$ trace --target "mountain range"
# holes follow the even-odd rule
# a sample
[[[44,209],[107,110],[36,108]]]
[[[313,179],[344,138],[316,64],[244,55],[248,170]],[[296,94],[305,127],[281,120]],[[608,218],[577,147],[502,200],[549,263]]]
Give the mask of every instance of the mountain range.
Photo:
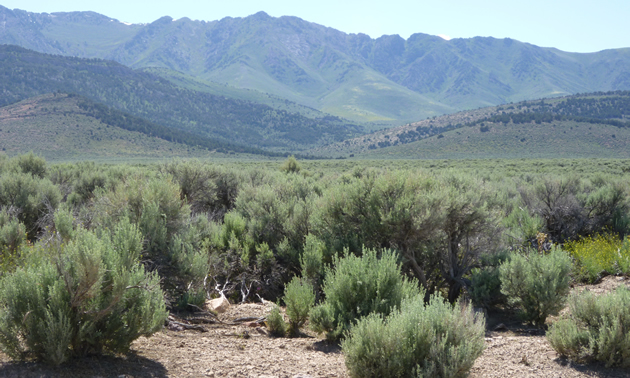
[[[282,103],[293,112],[260,103],[214,95],[201,90],[187,89],[151,73],[131,69],[116,62],[98,59],[88,59],[45,54],[10,45],[0,45],[0,107],[33,97],[56,92],[77,94],[97,103],[179,132],[179,137],[168,137],[182,141],[197,134],[197,142],[204,147],[214,149],[220,148],[238,152],[261,153],[265,151],[294,152],[359,135],[363,130],[361,126],[312,109],[300,112],[300,106]],[[101,110],[102,115],[110,110]],[[169,133],[160,132],[163,136]]]
[[[585,54],[540,47],[510,39],[481,38],[443,40],[439,37],[417,33],[405,40],[395,34],[374,39],[364,34],[349,34],[294,17],[271,17],[262,12],[243,18],[227,18],[210,22],[164,17],[149,24],[127,24],[93,12],[33,13],[0,7],[0,43],[17,45],[43,53],[112,60],[134,69],[159,68],[170,78],[169,70],[188,77],[189,82],[197,80],[226,84],[229,92],[233,88],[251,89],[358,122],[374,122],[374,128],[416,121],[424,118],[463,110],[524,100],[586,92],[630,89],[630,47]],[[221,86],[214,86],[215,95],[223,95]]]

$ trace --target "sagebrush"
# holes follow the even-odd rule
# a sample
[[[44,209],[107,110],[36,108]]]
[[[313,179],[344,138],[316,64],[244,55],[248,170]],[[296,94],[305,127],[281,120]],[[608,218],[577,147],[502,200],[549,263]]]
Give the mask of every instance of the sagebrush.
[[[626,330],[630,329],[630,290],[622,286],[615,291],[605,295],[597,296],[588,291],[572,296],[569,301],[570,313],[561,319],[553,323],[547,333],[547,338],[554,349],[560,354],[580,363],[595,361],[600,361],[609,366],[617,366],[630,369],[630,333]]]
[[[555,247],[547,254],[542,254],[537,251],[531,251],[524,254],[516,253],[507,261],[500,266],[501,292],[508,297],[508,302],[518,308],[523,319],[540,327],[544,327],[545,321],[549,315],[557,315],[564,306],[569,292],[570,274],[572,267],[572,261],[568,254],[559,248]]]
[[[404,299],[415,295],[418,291],[417,283],[409,280],[401,274],[400,267],[397,256],[393,251],[385,250],[379,254],[376,250],[365,249],[361,257],[350,255],[333,259],[333,267],[327,271],[323,286],[325,301],[312,309],[310,316],[311,327],[318,333],[325,332],[328,339],[335,340],[343,337],[345,331],[349,330],[355,321],[372,313],[386,315],[398,308]]]
[[[439,296],[433,296],[427,304],[420,295],[403,301],[400,309],[395,310],[387,317],[374,313],[358,321],[349,332],[347,338],[341,342],[350,376],[358,378],[383,377],[431,377],[446,378],[465,377],[484,349],[485,320],[482,315],[473,312],[471,307],[458,304],[453,306]]]
[[[14,359],[20,359],[30,355],[56,365],[60,364],[71,358],[107,351],[116,352],[127,352],[132,341],[143,335],[150,335],[162,327],[166,317],[164,297],[156,273],[147,273],[139,261],[142,244],[142,236],[135,226],[124,220],[110,233],[101,230],[100,236],[87,230],[79,230],[75,239],[67,244],[55,243],[40,247],[46,250],[41,254],[47,257],[35,264],[29,264],[2,278],[0,285],[0,348]]]

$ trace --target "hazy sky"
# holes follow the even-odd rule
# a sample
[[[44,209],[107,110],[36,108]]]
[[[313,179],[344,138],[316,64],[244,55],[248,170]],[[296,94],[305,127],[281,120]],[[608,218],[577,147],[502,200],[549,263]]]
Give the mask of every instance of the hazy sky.
[[[431,0],[382,0],[378,1],[336,0],[276,0],[270,1],[250,0],[28,0],[0,0],[0,4],[11,9],[17,8],[33,12],[82,11],[91,10],[125,22],[148,23],[166,15],[176,18],[188,17],[192,19],[211,21],[227,17],[244,17],[262,10],[275,17],[290,15],[349,33],[364,33],[376,38],[384,34],[398,34],[406,39],[413,33],[422,33],[462,38],[478,36],[507,37],[545,47],[553,47],[572,52],[592,52],[612,48],[630,47],[630,0]]]

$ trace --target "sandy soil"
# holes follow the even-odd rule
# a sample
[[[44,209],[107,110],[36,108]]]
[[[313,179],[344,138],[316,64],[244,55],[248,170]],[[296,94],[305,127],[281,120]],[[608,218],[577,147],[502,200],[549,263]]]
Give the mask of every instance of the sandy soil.
[[[204,331],[166,329],[150,338],[141,338],[132,345],[132,353],[126,356],[93,357],[77,360],[61,367],[51,367],[44,364],[32,362],[11,362],[6,355],[0,354],[0,377],[237,377],[277,378],[348,377],[340,347],[330,344],[315,335],[309,334],[299,338],[274,338],[268,336],[265,328],[255,322],[233,324],[235,319],[246,317],[263,317],[270,308],[262,304],[246,304],[233,306],[218,318],[225,323],[203,325]],[[476,362],[470,374],[471,378],[488,377],[630,377],[630,371],[608,369],[599,364],[579,365],[558,357],[546,340],[542,332],[533,328],[529,328],[496,314],[490,314],[485,352]],[[607,277],[597,285],[575,287],[575,291],[588,289],[598,293],[606,293],[620,285],[630,286],[629,280],[616,277]]]

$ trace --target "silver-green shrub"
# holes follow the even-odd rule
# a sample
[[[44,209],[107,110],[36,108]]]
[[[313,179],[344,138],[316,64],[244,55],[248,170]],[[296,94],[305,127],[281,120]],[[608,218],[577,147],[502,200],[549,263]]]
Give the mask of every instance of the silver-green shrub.
[[[400,267],[396,253],[385,249],[380,256],[375,250],[364,249],[361,258],[353,255],[333,259],[333,268],[327,271],[323,286],[326,301],[311,310],[310,321],[312,329],[319,333],[326,332],[326,336],[330,341],[342,338],[345,332],[359,319],[372,313],[387,315],[399,307],[403,299],[416,295],[418,291],[417,283],[409,280],[401,274]]]
[[[471,307],[457,304],[453,306],[439,296],[432,296],[429,303],[425,304],[422,296],[403,300],[400,310],[396,310],[385,318],[378,314],[372,314],[358,321],[342,342],[342,346],[350,376],[358,378],[381,377],[431,377],[444,378],[465,377],[476,360],[484,350],[485,319],[472,311]]]
[[[0,175],[0,209],[11,210],[15,214],[17,219],[26,226],[26,231],[30,240],[34,240],[37,235],[41,232],[43,228],[42,221],[47,215],[51,215],[58,206],[62,198],[59,190],[48,178],[41,178],[25,173],[18,173],[11,172]]]
[[[311,283],[316,294],[316,299],[317,299],[322,277],[324,272],[324,266],[323,262],[325,245],[312,234],[308,234],[305,238],[304,249],[300,261],[302,278]]]
[[[285,336],[286,332],[286,324],[281,314],[278,306],[274,306],[270,312],[267,316],[267,322],[266,320],[267,327],[269,331],[272,336],[277,336],[281,337]]]
[[[508,300],[501,291],[501,283],[499,266],[509,258],[509,252],[500,252],[498,253],[482,255],[480,259],[480,267],[472,269],[470,276],[470,286],[468,290],[471,299],[475,306],[480,307],[489,308],[506,304]]]
[[[588,362],[596,360],[603,362],[608,366],[630,367],[630,303],[630,290],[625,287],[620,287],[615,291],[606,295],[596,296],[588,291],[570,297],[569,304],[570,312],[560,320],[552,324],[547,334],[547,338],[554,349],[561,355],[566,356],[577,362]]]
[[[96,233],[81,229],[77,231],[76,237],[66,245],[53,242],[37,247],[45,250],[43,256],[49,256],[34,264],[28,264],[3,277],[0,283],[0,348],[12,358],[20,359],[30,355],[53,364],[60,364],[73,357],[105,352],[127,352],[132,341],[143,335],[150,335],[161,328],[167,315],[158,275],[147,273],[139,262],[142,245],[142,236],[135,226],[124,220],[114,227],[112,234],[107,230]]]
[[[283,299],[285,303],[287,316],[289,317],[289,328],[288,330],[291,335],[297,335],[299,328],[307,321],[309,312],[314,305],[315,295],[313,287],[306,279],[302,279],[298,277],[294,277],[285,287]]]
[[[4,272],[10,270],[15,264],[19,258],[21,247],[25,245],[27,236],[26,231],[26,227],[17,218],[12,216],[5,210],[0,210],[0,275]]]
[[[527,254],[513,254],[510,260],[500,265],[501,292],[506,295],[510,304],[518,307],[524,320],[543,328],[546,318],[550,315],[557,315],[563,309],[569,290],[570,273],[572,268],[572,262],[570,256],[559,248],[553,246],[549,254],[541,254],[536,251],[531,251]]]

